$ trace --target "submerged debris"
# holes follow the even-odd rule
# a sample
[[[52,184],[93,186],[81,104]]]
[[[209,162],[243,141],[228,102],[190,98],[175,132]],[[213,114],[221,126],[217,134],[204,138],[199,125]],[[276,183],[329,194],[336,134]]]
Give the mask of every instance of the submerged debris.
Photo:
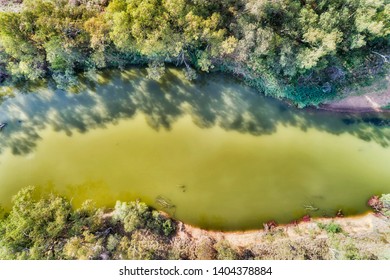
[[[344,217],[344,215],[342,209],[339,209],[336,214],[336,217]]]
[[[265,231],[269,231],[272,230],[278,226],[276,221],[272,220],[270,221],[269,221],[265,223],[263,223],[263,226]]]
[[[172,203],[170,199],[164,197],[159,195],[160,196],[157,196],[155,200],[158,205],[164,209],[169,209],[177,207]]]
[[[304,210],[311,211],[318,211],[319,209],[320,208],[313,206],[315,205],[310,204],[308,205],[304,205],[302,206],[306,209]]]
[[[0,123],[0,131],[7,126],[7,123]]]

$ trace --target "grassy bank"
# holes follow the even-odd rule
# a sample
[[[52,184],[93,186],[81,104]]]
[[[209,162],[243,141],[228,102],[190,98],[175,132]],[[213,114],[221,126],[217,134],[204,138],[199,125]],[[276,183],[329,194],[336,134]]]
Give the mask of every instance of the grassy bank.
[[[371,200],[383,214],[371,214],[356,218],[326,219],[319,219],[298,224],[278,227],[268,227],[268,230],[227,233],[201,230],[174,220],[138,201],[129,203],[117,202],[114,209],[108,210],[95,208],[91,202],[86,202],[80,209],[73,209],[69,200],[52,194],[36,200],[35,187],[26,187],[13,198],[13,207],[9,212],[3,211],[0,215],[0,259],[390,259],[389,195]]]

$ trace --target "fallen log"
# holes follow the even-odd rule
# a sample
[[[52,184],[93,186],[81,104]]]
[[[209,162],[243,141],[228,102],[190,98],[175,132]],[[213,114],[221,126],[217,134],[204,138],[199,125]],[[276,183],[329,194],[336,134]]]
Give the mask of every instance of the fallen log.
[[[5,127],[7,126],[7,123],[0,123],[0,131]]]

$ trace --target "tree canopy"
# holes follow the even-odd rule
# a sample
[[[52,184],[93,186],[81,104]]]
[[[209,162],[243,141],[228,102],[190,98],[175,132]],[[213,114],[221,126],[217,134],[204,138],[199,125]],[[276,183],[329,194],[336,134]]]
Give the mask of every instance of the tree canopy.
[[[128,257],[118,255],[129,248],[119,246],[119,240],[128,241],[141,232],[145,235],[153,235],[157,238],[168,239],[176,229],[174,221],[162,215],[157,211],[152,209],[140,201],[127,203],[118,202],[111,214],[105,216],[102,208],[96,208],[91,201],[87,201],[78,209],[73,208],[70,201],[60,196],[52,194],[36,198],[40,196],[35,187],[30,186],[22,189],[13,199],[13,207],[8,213],[0,208],[0,259],[98,259],[111,257],[122,258]],[[115,252],[116,248],[119,252]]]
[[[338,87],[348,83],[367,79],[388,70],[390,31],[390,0],[268,0],[136,0],[24,0],[21,12],[0,12],[0,74],[15,79],[39,79],[49,74],[61,85],[73,84],[76,71],[86,71],[114,66],[123,67],[129,64],[148,64],[148,77],[157,80],[164,74],[165,64],[183,65],[188,79],[196,78],[196,71],[208,72],[214,69],[225,70],[254,79],[265,93],[291,98],[295,95],[307,96],[303,91],[316,89],[320,95],[329,95]]]

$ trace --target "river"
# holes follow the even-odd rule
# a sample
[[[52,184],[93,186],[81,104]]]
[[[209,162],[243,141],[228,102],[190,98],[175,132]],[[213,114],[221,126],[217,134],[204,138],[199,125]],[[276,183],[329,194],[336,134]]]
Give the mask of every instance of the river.
[[[45,192],[52,191],[69,198],[77,208],[85,199],[92,199],[100,206],[112,207],[117,200],[125,201],[139,199],[170,214],[181,221],[207,229],[238,230],[261,228],[263,223],[271,219],[281,223],[288,223],[307,214],[314,216],[333,216],[340,208],[347,215],[361,214],[368,210],[365,203],[372,194],[390,193],[390,115],[358,115],[327,112],[311,109],[299,110],[271,98],[264,97],[231,77],[213,74],[202,76],[195,82],[187,82],[179,70],[170,68],[165,78],[159,82],[148,80],[144,69],[130,69],[125,71],[112,70],[99,73],[88,79],[81,77],[79,86],[70,92],[53,89],[49,83],[13,88],[1,88],[14,92],[14,97],[6,99],[0,106],[0,121],[8,124],[0,133],[0,204],[9,208],[12,196],[24,186],[35,185]]]

